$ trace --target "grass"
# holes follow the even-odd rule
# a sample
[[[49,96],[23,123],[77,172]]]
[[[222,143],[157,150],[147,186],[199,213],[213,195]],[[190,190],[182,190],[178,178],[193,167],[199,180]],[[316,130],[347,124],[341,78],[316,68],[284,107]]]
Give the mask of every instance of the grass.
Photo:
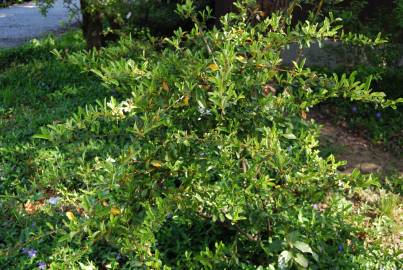
[[[39,174],[35,163],[36,155],[41,152],[42,144],[32,140],[32,136],[39,132],[40,127],[65,121],[73,115],[77,107],[95,103],[96,99],[103,99],[111,94],[96,77],[89,74],[84,74],[78,66],[58,60],[50,51],[55,50],[60,50],[64,53],[82,50],[84,45],[79,32],[69,32],[56,41],[52,36],[39,41],[35,41],[22,47],[0,51],[0,189],[1,204],[0,217],[2,228],[0,234],[0,269],[27,269],[27,266],[20,254],[20,249],[26,246],[34,247],[38,250],[38,239],[28,236],[42,229],[45,224],[62,218],[48,215],[49,207],[42,210],[46,213],[35,213],[39,206],[32,202],[38,199],[43,199],[52,183],[47,183],[46,187],[33,185],[31,180]],[[39,233],[41,242],[51,248],[56,244],[46,241],[55,233],[54,229],[43,234]],[[25,212],[29,208],[33,212]],[[43,158],[52,158],[48,156]]]
[[[383,195],[379,201],[379,205],[378,208],[381,215],[386,216],[392,219],[395,219],[400,209],[400,204],[401,204],[399,196],[398,196],[394,194],[383,194]]]
[[[20,177],[20,173],[26,177],[34,170],[30,164],[31,149],[37,146],[32,141],[32,135],[38,132],[39,127],[64,121],[72,116],[78,106],[95,103],[96,99],[101,99],[110,95],[108,92],[94,76],[83,74],[79,67],[60,61],[49,51],[62,48],[66,51],[76,51],[82,48],[83,44],[79,32],[71,32],[62,37],[56,44],[52,37],[48,37],[40,42],[27,45],[21,48],[4,50],[0,51],[1,72],[0,77],[0,155],[3,163],[2,173],[16,175],[2,182],[0,186],[0,192],[11,186],[14,186],[14,181]],[[26,160],[19,160],[27,166],[13,167],[12,163],[18,161],[19,157]],[[19,179],[24,181],[28,179]]]

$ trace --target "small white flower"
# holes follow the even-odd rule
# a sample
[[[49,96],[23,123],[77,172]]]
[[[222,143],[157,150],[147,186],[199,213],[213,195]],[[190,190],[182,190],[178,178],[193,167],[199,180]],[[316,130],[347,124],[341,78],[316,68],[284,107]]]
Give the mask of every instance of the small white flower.
[[[51,197],[48,199],[48,203],[52,205],[54,205],[58,204],[58,202],[62,199],[59,197]]]
[[[205,116],[206,115],[211,115],[211,110],[207,109],[203,107],[198,106],[200,107],[198,107],[198,111],[201,115]]]
[[[129,113],[134,109],[137,107],[135,105],[134,107],[133,101],[131,99],[127,99],[129,100],[123,101],[120,105],[120,109],[122,112]]]
[[[129,19],[131,17],[132,13],[130,12],[126,15],[126,19]]]
[[[110,157],[109,157],[105,160],[110,163],[115,163],[116,161],[116,160]]]

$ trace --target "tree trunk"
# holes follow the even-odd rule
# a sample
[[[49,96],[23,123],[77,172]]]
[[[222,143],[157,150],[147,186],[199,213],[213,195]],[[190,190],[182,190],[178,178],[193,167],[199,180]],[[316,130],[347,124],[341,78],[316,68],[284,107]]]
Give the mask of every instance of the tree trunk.
[[[102,46],[102,33],[103,29],[102,24],[102,13],[98,11],[90,12],[87,5],[86,0],[80,0],[81,9],[82,15],[82,30],[84,38],[86,41],[88,50],[93,48],[100,49]]]
[[[273,12],[273,11],[284,10],[288,8],[290,0],[257,0],[257,4],[258,4],[260,10],[264,12],[266,16]],[[222,16],[232,11],[234,7],[233,2],[234,4],[235,0],[215,0],[215,15],[217,19]]]
[[[118,40],[119,39],[119,35],[118,31],[122,29],[122,25],[117,21],[116,17],[112,16],[106,16],[107,19],[106,19],[109,24],[109,26],[112,31],[106,35],[102,35],[102,45],[103,47],[107,45],[108,42],[113,42]]]
[[[284,10],[288,8],[290,0],[258,0],[259,9],[264,12],[264,13],[266,16],[275,11]]]
[[[218,19],[222,16],[232,11],[234,7],[233,4],[235,1],[236,0],[215,0],[215,8],[214,6],[215,13],[215,17]]]

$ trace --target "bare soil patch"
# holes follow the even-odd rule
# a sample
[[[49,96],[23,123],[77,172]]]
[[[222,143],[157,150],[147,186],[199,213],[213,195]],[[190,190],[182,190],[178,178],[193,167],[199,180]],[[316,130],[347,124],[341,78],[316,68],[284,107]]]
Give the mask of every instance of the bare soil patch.
[[[318,112],[314,112],[309,115],[321,126],[321,131],[320,142],[323,148],[330,152],[332,152],[338,160],[343,160],[347,161],[347,165],[340,169],[347,173],[352,172],[355,168],[360,170],[363,173],[383,173],[381,174],[398,173],[401,177],[403,174],[403,160],[386,151],[381,147],[373,144],[368,140],[360,135],[351,131],[341,125],[336,125]]]

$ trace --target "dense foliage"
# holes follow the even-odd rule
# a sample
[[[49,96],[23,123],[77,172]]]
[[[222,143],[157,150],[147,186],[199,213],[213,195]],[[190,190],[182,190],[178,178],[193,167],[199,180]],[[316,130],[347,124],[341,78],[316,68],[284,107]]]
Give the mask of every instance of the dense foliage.
[[[239,14],[229,14],[221,19],[222,28],[207,29],[208,10],[197,15],[190,0],[177,8],[182,17],[190,17],[196,23],[191,31],[176,30],[173,36],[163,40],[141,33],[99,51],[85,52],[75,32],[68,37],[69,49],[50,40],[36,41],[25,49],[11,50],[0,54],[2,73],[0,77],[0,225],[0,269],[30,269],[34,267],[56,269],[327,269],[399,269],[399,247],[396,242],[398,214],[395,210],[400,198],[389,190],[399,187],[399,179],[382,180],[355,172],[351,175],[339,174],[334,156],[322,158],[317,149],[318,126],[305,117],[312,106],[334,97],[371,103],[381,107],[395,107],[400,100],[386,100],[383,93],[370,91],[371,78],[356,80],[357,74],[330,75],[305,68],[303,60],[297,58],[293,67],[281,66],[280,51],[295,42],[303,46],[324,38],[339,39],[340,22],[331,15],[316,24],[307,21],[292,25],[290,19],[277,14],[252,24],[250,20],[253,11],[247,3],[239,6]],[[376,45],[384,41],[347,36],[352,42]],[[356,206],[359,201],[369,202],[367,207]],[[372,201],[365,198],[372,194]]]
[[[352,132],[357,133],[389,151],[398,158],[403,158],[403,106],[398,104],[397,109],[385,108],[380,108],[371,104],[363,102],[351,102],[347,100],[339,99],[332,99],[321,104],[315,109],[322,114],[335,123],[343,123]],[[354,67],[360,70],[361,76],[365,74],[374,76],[373,88],[385,90],[385,94],[391,98],[398,98],[403,96],[403,68],[362,65]],[[337,72],[345,72],[347,69],[338,68]]]

